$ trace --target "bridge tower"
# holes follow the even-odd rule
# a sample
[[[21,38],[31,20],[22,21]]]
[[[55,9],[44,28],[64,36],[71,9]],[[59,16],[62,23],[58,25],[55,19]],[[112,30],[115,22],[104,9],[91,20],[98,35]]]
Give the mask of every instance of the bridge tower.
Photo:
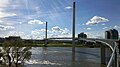
[[[72,60],[75,61],[75,11],[76,5],[75,0],[73,2],[73,19],[72,32]]]
[[[47,47],[48,40],[47,39],[47,28],[48,22],[46,22],[45,34],[45,42],[44,47]]]

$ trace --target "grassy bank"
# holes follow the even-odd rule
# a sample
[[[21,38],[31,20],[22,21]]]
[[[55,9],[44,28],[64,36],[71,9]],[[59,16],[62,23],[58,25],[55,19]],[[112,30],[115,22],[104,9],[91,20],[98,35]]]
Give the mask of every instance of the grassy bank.
[[[16,45],[18,46],[14,45],[6,45],[1,43],[0,46],[3,47],[16,47],[14,46],[19,47],[44,47],[44,44],[36,44],[28,43],[24,43],[24,45]],[[68,43],[50,43],[46,45],[49,47],[72,47],[72,44]],[[98,48],[101,46],[87,46],[80,44],[76,44],[76,47],[83,48],[95,48],[93,47]]]

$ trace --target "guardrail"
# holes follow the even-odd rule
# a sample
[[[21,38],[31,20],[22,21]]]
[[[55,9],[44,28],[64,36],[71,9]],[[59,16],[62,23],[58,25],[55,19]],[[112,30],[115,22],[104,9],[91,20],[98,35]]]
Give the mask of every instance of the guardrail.
[[[118,58],[115,56],[116,55],[117,44],[114,42],[114,47],[111,46],[109,43],[103,42],[103,41],[95,40],[105,44],[110,47],[109,48],[112,50],[111,58],[109,59],[109,62],[108,62],[107,67],[111,67],[112,66],[112,63],[114,65],[114,67],[118,67],[118,65],[116,65],[117,64],[116,59]],[[114,64],[113,63],[114,63]]]
[[[111,66],[113,61],[114,61],[116,65],[116,58],[118,58],[114,55],[116,55],[116,48],[117,46],[116,43],[114,48],[112,48],[113,53],[112,51],[112,55],[110,59],[108,65],[107,63],[107,67],[110,67]],[[117,66],[115,65],[113,66],[118,67],[118,64]]]
[[[117,45],[116,40],[106,39],[97,39],[89,38],[87,39],[81,38],[78,40],[90,40],[88,41],[92,40],[91,41],[101,42],[101,43],[106,45],[111,49],[112,53],[110,58],[107,64],[107,67],[111,67],[111,66],[115,67],[119,67],[118,56],[118,49]]]

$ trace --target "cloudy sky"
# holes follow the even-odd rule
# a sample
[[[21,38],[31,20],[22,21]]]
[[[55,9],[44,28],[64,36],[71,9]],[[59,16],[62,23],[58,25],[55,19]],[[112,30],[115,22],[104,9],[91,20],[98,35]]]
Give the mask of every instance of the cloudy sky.
[[[0,3],[0,37],[15,36],[20,36],[25,39],[40,39],[44,38],[45,30],[45,23],[47,20],[48,24],[48,37],[71,37],[72,19],[72,2],[75,0],[2,0]],[[81,32],[85,32],[90,38],[104,38],[104,34],[105,30],[111,29],[114,28],[118,30],[120,33],[120,7],[120,0],[76,0],[76,35]]]

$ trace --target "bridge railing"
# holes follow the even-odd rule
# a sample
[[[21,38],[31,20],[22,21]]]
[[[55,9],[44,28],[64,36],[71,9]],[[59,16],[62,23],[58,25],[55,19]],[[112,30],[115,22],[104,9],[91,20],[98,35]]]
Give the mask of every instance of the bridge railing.
[[[116,41],[118,40],[114,39],[103,39],[89,38],[78,38],[80,39],[76,38],[78,40],[82,40],[89,41],[87,40],[94,42],[92,41],[96,42],[100,42],[105,45],[102,46],[106,45],[105,46],[107,45],[111,50],[113,52],[111,53],[110,58],[107,64],[107,67],[111,67],[111,66],[115,67],[119,67],[118,58],[118,49]],[[48,38],[51,39],[73,39],[71,38]],[[104,57],[103,58],[105,61]],[[105,47],[104,48],[105,50]],[[103,51],[103,53],[104,53],[104,52]]]
[[[118,67],[117,64],[116,60],[117,62],[116,58],[117,60],[116,53],[117,55],[116,50],[117,46],[116,44],[114,48],[113,48],[111,57],[107,65],[107,67],[111,67],[111,66],[113,63],[114,61],[114,67]]]
[[[111,66],[115,67],[119,67],[118,58],[118,49],[117,45],[116,40],[108,39],[99,39],[87,38],[88,39],[84,38],[81,38],[77,40],[86,40],[98,42],[102,42],[101,43],[106,45],[110,48],[112,52],[109,60],[107,64],[107,67],[111,67]],[[104,46],[105,45],[103,45],[103,46]]]

